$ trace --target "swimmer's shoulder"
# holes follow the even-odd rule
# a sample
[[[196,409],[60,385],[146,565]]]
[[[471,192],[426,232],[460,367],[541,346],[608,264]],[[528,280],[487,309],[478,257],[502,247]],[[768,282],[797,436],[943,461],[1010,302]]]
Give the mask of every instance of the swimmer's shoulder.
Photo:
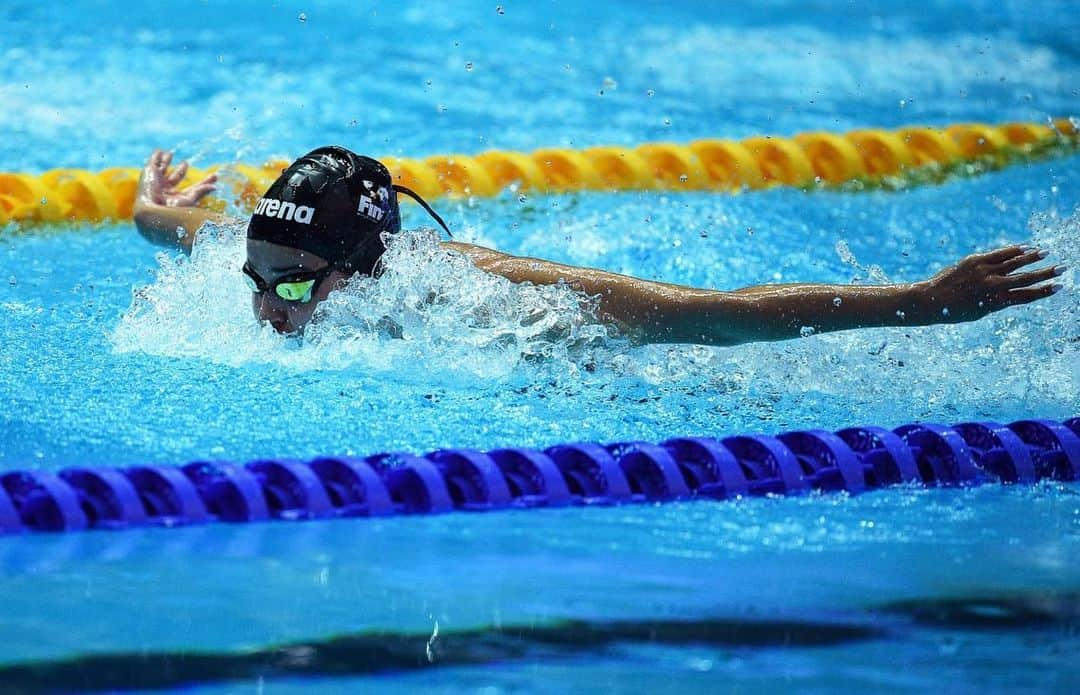
[[[458,253],[464,255],[474,261],[479,260],[492,260],[498,258],[504,258],[508,255],[489,248],[463,242],[453,241],[441,241],[440,248]]]
[[[440,242],[440,247],[446,250],[461,254],[467,258],[477,267],[488,272],[504,275],[515,281],[520,281],[514,275],[513,271],[516,267],[524,262],[538,262],[537,259],[530,259],[516,256],[478,245],[454,241]]]

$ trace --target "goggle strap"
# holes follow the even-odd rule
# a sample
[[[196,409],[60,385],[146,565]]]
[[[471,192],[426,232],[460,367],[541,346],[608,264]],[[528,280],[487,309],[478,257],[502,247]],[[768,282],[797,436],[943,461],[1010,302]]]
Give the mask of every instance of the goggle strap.
[[[421,196],[405,186],[397,184],[392,184],[392,188],[399,193],[403,193],[407,195],[422,206],[428,213],[446,232],[453,239],[453,235],[444,221]]]

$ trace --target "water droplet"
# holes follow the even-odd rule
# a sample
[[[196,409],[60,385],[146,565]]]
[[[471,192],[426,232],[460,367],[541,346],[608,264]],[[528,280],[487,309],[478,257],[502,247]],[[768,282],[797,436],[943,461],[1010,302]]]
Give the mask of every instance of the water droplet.
[[[668,117],[664,117],[663,120],[663,125],[666,127],[671,126],[672,120]]]
[[[708,236],[707,230],[703,229],[702,229],[698,235],[702,238],[707,238]]]
[[[181,226],[177,226],[175,232],[177,239],[183,239],[185,236],[185,229]]]
[[[297,18],[299,22],[304,23],[306,22],[308,18],[305,12],[300,12]]]
[[[42,197],[40,200],[40,204],[42,205],[46,205],[48,201],[46,196],[42,196]]]
[[[439,113],[444,113],[448,110],[445,104],[437,104],[437,109]]]
[[[474,64],[470,61],[465,63],[465,70],[470,72],[474,69]]]
[[[906,312],[905,312],[901,310],[897,310],[896,312],[896,316],[901,320],[905,320],[906,318]]]
[[[800,336],[805,338],[813,335],[817,331],[811,326],[802,326],[800,329]]]
[[[842,303],[842,299],[838,296],[833,298],[832,302],[835,307],[839,307]]]
[[[655,91],[652,89],[648,89],[646,92],[647,97],[651,98],[655,95]]]
[[[9,285],[13,286],[17,285],[17,280],[16,276],[12,275],[8,277],[8,281]]]
[[[224,61],[223,55],[218,54],[220,55],[217,56],[217,60],[219,63],[223,63]]]
[[[503,15],[505,14],[504,9],[502,5],[497,5],[496,8],[496,13],[499,15]]]
[[[899,108],[903,109],[904,108],[906,107],[906,103],[907,103],[905,99],[900,99],[899,102]]]
[[[606,76],[603,80],[602,84],[603,88],[608,90],[615,91],[618,86],[617,82],[610,76]]]
[[[684,174],[683,174],[679,176],[679,181],[685,184],[688,180],[688,175]]]
[[[524,204],[527,200],[527,196],[524,194],[520,194],[517,199],[519,203]]]
[[[948,307],[943,307],[941,312],[943,316],[947,316],[946,317],[950,315],[950,311]]]

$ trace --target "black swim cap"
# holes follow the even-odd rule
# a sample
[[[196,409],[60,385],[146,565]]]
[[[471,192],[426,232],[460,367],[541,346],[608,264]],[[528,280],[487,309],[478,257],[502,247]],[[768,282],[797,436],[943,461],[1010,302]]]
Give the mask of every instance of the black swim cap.
[[[344,269],[371,275],[385,248],[380,236],[384,232],[397,233],[401,226],[397,195],[388,169],[377,160],[356,154],[342,147],[329,146],[316,149],[293,162],[270,187],[256,205],[247,229],[247,237],[313,253]]]

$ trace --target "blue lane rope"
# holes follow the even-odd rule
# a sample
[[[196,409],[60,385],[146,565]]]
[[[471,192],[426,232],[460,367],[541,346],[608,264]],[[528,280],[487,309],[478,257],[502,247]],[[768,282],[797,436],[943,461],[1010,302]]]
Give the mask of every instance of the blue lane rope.
[[[954,425],[910,424],[892,430],[876,427],[854,427],[834,432],[812,429],[771,436],[755,434],[722,438],[684,437],[653,444],[645,442],[560,444],[547,449],[507,448],[486,452],[449,448],[420,456],[403,453],[382,453],[363,458],[323,457],[306,461],[262,459],[242,465],[219,461],[197,461],[182,466],[76,467],[57,472],[13,471],[0,475],[0,532],[68,531],[288,519],[309,519],[545,507],[805,493],[815,490],[860,492],[903,483],[942,486],[1080,480],[1080,417],[1065,421],[1023,420],[1011,423],[975,422]]]

